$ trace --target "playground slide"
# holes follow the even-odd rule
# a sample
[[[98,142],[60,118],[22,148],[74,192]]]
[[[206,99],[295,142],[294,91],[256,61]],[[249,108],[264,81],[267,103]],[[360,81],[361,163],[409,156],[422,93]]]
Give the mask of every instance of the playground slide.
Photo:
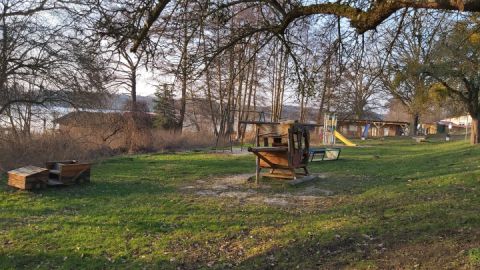
[[[356,146],[356,144],[355,144],[349,140],[344,136],[342,134],[335,130],[334,133],[335,137],[341,141],[346,145],[349,146]]]

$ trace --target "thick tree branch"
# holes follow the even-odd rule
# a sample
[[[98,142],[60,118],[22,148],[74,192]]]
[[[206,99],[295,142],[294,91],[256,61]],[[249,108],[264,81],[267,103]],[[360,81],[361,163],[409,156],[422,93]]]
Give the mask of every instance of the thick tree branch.
[[[317,15],[335,15],[339,17],[349,19],[352,27],[356,29],[359,34],[374,29],[393,14],[399,10],[406,8],[418,8],[458,11],[480,12],[480,1],[476,0],[375,0],[369,9],[365,10],[356,7],[350,4],[346,4],[339,2],[332,3],[330,2],[307,5],[298,5],[287,11],[275,0],[255,0],[259,3],[266,3],[272,6],[274,10],[278,11],[283,15],[283,19],[277,24],[271,25],[271,28],[275,28],[275,32],[279,34],[284,33],[288,26],[295,20],[306,16]],[[147,37],[149,30],[153,24],[158,18],[170,0],[158,0],[158,2],[149,13],[144,26],[135,38],[132,49],[133,53],[137,50],[143,40]],[[230,6],[247,2],[256,2],[251,0],[249,1],[240,1],[227,4],[225,5]]]
[[[142,42],[147,36],[150,29],[153,24],[159,17],[162,12],[170,1],[171,0],[158,0],[158,2],[154,7],[149,13],[146,21],[144,26],[141,30],[140,32],[135,39],[135,41],[131,50],[132,52],[136,52],[138,48]]]
[[[378,0],[369,9],[365,11],[347,4],[335,3],[323,3],[297,7],[288,12],[281,26],[285,28],[297,18],[318,14],[326,14],[335,15],[349,19],[351,24],[360,34],[370,30],[374,29],[385,20],[397,11],[406,8],[419,8],[445,10],[449,10],[472,11],[470,12],[480,11],[480,1],[472,0]]]

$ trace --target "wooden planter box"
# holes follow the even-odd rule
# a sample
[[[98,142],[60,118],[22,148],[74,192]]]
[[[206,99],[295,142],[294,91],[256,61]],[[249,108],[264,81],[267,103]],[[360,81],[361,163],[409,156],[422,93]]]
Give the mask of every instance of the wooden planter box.
[[[27,166],[25,167],[19,168],[8,172],[8,185],[21,189],[26,190],[39,189],[47,187],[48,177],[48,171],[46,168],[42,168],[34,166]]]
[[[90,182],[90,172],[91,164],[87,163],[80,163],[75,160],[67,160],[65,161],[55,161],[47,162],[46,165],[49,171],[49,185],[68,185],[77,183],[81,183]]]

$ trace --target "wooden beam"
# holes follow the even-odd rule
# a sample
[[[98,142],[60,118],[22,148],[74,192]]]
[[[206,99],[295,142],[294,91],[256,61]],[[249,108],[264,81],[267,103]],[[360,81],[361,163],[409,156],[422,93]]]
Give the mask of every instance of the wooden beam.
[[[288,151],[288,147],[249,147],[248,150],[250,152],[256,153],[263,152],[286,152]]]
[[[255,153],[256,156],[261,159],[265,162],[271,167],[273,168],[276,165],[274,164],[269,160],[265,157],[263,156],[259,153]]]

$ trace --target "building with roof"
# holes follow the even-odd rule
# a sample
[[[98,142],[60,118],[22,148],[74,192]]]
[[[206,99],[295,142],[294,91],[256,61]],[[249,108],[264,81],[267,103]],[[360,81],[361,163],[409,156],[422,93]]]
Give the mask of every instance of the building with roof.
[[[393,121],[373,120],[363,119],[359,120],[355,119],[344,119],[337,121],[337,130],[345,136],[352,138],[361,138],[367,125],[369,126],[368,133],[368,137],[384,137],[399,136],[408,135],[409,123],[407,122]]]

